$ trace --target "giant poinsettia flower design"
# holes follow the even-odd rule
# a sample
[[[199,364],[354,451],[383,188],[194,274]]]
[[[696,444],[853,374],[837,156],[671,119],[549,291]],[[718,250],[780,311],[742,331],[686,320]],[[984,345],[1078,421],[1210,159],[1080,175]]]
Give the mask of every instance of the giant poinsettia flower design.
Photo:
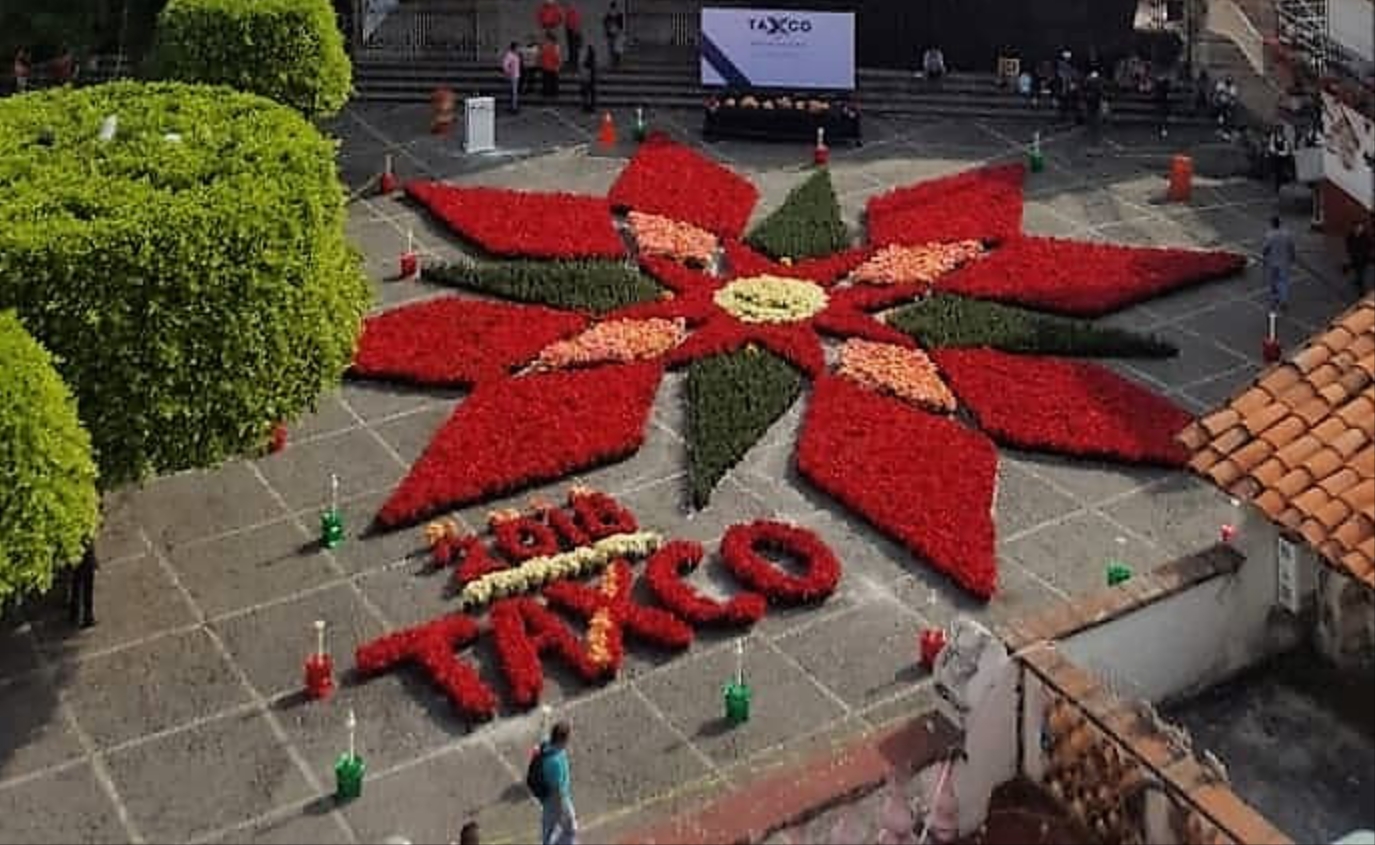
[[[367,320],[352,375],[472,389],[376,516],[379,527],[393,528],[629,457],[639,449],[664,368],[689,366],[689,459],[702,496],[793,402],[804,379],[813,382],[795,458],[802,476],[978,597],[990,598],[996,586],[993,504],[999,444],[1070,455],[1178,466],[1185,459],[1173,437],[1190,419],[1183,410],[1083,356],[1173,353],[1164,343],[1085,321],[1174,289],[1231,274],[1245,259],[1229,253],[1109,245],[1027,236],[1021,232],[1023,170],[1017,165],[984,168],[891,191],[867,203],[867,243],[834,250],[838,213],[828,181],[795,192],[759,231],[744,233],[758,194],[747,180],[687,147],[658,136],[643,144],[605,200],[416,183],[407,191],[465,238],[502,255],[557,260],[561,290],[539,287],[529,266],[488,265],[503,281],[493,289],[523,305],[450,297],[404,306]],[[601,308],[545,308],[570,301],[567,285],[594,285],[591,267],[618,252],[605,236],[626,210],[656,247],[637,256],[640,269],[662,287],[657,298],[597,291]],[[700,260],[703,243],[719,242],[719,261],[703,269],[674,261],[672,243],[680,237]],[[824,254],[808,248],[810,232],[830,232]],[[482,264],[459,274],[481,280]]]

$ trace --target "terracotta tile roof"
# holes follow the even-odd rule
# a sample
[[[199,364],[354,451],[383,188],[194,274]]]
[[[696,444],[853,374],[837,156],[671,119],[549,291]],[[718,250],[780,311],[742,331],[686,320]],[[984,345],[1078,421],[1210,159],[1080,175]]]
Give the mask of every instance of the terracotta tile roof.
[[[1179,436],[1192,453],[1191,468],[1234,496],[1251,501],[1276,523],[1299,534],[1328,562],[1375,588],[1375,296],[1366,296],[1289,359],[1270,368],[1223,407],[1202,417]]]

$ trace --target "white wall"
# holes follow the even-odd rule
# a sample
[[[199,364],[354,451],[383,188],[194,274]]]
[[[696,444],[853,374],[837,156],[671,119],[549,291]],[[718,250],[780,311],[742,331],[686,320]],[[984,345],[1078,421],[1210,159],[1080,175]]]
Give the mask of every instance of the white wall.
[[[1061,652],[1085,668],[1128,687],[1116,692],[1158,702],[1202,689],[1292,644],[1294,639],[1277,640],[1276,634],[1284,630],[1284,614],[1273,609],[1276,596],[1276,528],[1252,507],[1243,505],[1238,512],[1241,518],[1236,546],[1247,559],[1235,575],[1217,577],[1125,616],[1067,639],[1059,645]]]
[[[1375,61],[1375,4],[1369,0],[1327,0],[1328,10],[1329,33],[1332,39],[1367,61]]]

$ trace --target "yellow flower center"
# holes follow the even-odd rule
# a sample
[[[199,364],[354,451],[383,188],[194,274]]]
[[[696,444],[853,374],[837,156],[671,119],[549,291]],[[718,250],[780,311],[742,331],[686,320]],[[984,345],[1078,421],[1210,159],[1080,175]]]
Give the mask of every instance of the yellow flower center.
[[[715,293],[714,300],[717,305],[741,321],[751,323],[780,323],[806,320],[825,308],[828,301],[826,293],[819,285],[803,280],[764,275],[734,280]]]

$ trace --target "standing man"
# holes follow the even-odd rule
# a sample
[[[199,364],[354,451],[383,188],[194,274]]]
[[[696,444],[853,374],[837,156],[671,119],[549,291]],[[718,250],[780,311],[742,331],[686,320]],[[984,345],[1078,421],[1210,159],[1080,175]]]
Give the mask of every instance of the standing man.
[[[616,0],[611,0],[607,11],[603,18],[603,26],[612,68],[619,68],[624,47],[624,38],[625,22],[623,13],[619,9]]]
[[[594,113],[597,107],[597,58],[595,47],[590,43],[585,46],[581,61],[582,71],[580,78],[580,90],[583,112]]]
[[[1352,282],[1358,297],[1365,292],[1365,275],[1367,269],[1375,258],[1375,233],[1372,233],[1369,223],[1360,219],[1346,237],[1346,247],[1348,255],[1348,268],[1352,275]]]
[[[501,67],[503,75],[508,82],[510,95],[509,107],[510,113],[515,114],[519,112],[519,98],[521,86],[522,66],[523,62],[517,42],[513,41],[502,57]]]
[[[570,0],[564,7],[563,15],[567,53],[567,63],[574,73],[578,73],[578,64],[582,54],[583,37],[581,31],[581,20],[580,13]]]
[[[71,623],[84,629],[94,626],[93,597],[95,574],[98,565],[93,540],[87,546],[80,564],[73,570],[68,606]]]
[[[1286,307],[1289,294],[1290,272],[1292,265],[1296,259],[1296,249],[1292,234],[1284,227],[1280,216],[1273,216],[1271,222],[1271,229],[1265,236],[1262,249],[1264,274],[1269,288],[1272,310],[1279,311]]]
[[[542,820],[541,845],[572,845],[576,840],[577,822],[571,795],[571,777],[567,751],[571,728],[567,722],[558,722],[552,729],[549,741],[541,745],[539,752],[546,793],[542,799]]]
[[[562,61],[556,37],[551,33],[546,39],[540,50],[539,62],[541,71],[542,95],[546,101],[552,101],[557,98],[559,90],[559,83]]]

